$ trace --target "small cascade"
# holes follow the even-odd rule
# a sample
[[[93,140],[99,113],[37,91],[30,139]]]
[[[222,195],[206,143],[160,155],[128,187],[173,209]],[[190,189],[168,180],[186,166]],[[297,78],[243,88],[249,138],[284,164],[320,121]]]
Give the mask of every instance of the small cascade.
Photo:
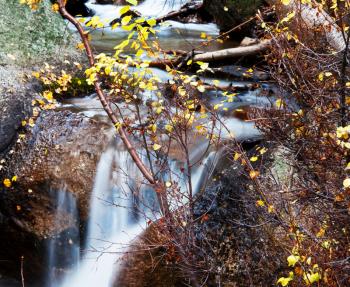
[[[97,169],[90,205],[90,215],[87,234],[86,244],[84,248],[84,254],[79,267],[75,274],[68,275],[59,287],[111,287],[118,274],[118,270],[121,264],[121,257],[127,250],[131,243],[146,227],[146,223],[148,219],[154,220],[160,216],[158,204],[154,191],[145,185],[143,177],[128,153],[121,146],[116,149],[110,148],[102,154]],[[217,154],[213,152],[196,166],[193,172],[193,186],[198,190],[202,182],[207,179],[216,163]],[[185,181],[179,177],[179,186],[183,189],[187,188]],[[172,160],[169,165],[176,170],[177,162]]]
[[[49,271],[47,281],[47,286],[52,287],[60,286],[60,280],[67,271],[71,272],[75,272],[79,262],[79,222],[76,202],[76,198],[72,193],[68,192],[64,189],[57,191],[51,191],[51,195],[56,207],[54,226],[56,233],[49,241],[48,254],[47,262]]]
[[[90,215],[84,256],[80,264],[79,270],[72,276],[68,276],[65,281],[61,286],[64,287],[109,287],[113,282],[116,273],[118,269],[118,261],[132,240],[139,235],[145,227],[143,223],[138,222],[134,207],[135,198],[134,193],[137,190],[143,192],[141,186],[137,186],[139,181],[140,175],[126,151],[119,151],[109,148],[101,157],[97,170],[94,187],[90,204]]]
[[[183,0],[156,0],[158,1],[150,0],[146,0],[139,5],[132,8],[139,12],[145,17],[159,17],[168,14],[169,12],[178,10],[178,9],[189,1]],[[90,0],[86,5],[95,12],[97,16],[102,16],[106,19],[107,18],[114,19],[120,16],[119,10],[124,6],[108,5],[103,5],[95,4],[95,0]]]

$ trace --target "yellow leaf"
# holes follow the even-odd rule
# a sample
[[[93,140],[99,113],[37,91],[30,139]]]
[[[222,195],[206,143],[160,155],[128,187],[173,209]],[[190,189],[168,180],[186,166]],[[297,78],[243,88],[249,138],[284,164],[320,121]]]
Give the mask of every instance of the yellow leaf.
[[[57,12],[59,11],[59,5],[56,3],[51,6],[52,7],[52,11]]]
[[[250,158],[251,163],[252,162],[256,162],[258,159],[258,157],[254,156]]]
[[[156,25],[157,23],[156,19],[150,19],[146,21],[148,22],[147,23],[152,27]]]
[[[282,4],[285,5],[289,5],[291,0],[281,0]],[[285,284],[284,286],[286,286]]]
[[[273,213],[274,211],[274,207],[271,205],[269,205],[268,208],[268,213]]]
[[[241,156],[242,155],[236,152],[234,156],[234,160],[237,161]]]
[[[268,151],[267,150],[266,148],[262,148],[259,152],[262,156],[264,154]]]
[[[135,6],[139,3],[138,2],[137,0],[126,0],[127,2]]]
[[[344,180],[343,183],[344,188],[349,188],[350,186],[350,178],[348,178]]]
[[[259,171],[258,171],[253,170],[249,172],[249,175],[251,179],[254,179],[259,176],[260,172],[259,174]]]
[[[323,81],[324,77],[324,73],[322,72],[318,75],[318,79],[321,81]]]
[[[289,277],[282,277],[278,279],[277,284],[281,284],[283,287],[288,285],[290,281],[292,281],[294,277],[294,273],[292,272],[290,272],[289,275]]]
[[[124,15],[126,13],[130,10],[130,6],[126,6],[122,8],[119,13],[121,14],[119,15]]]
[[[128,24],[129,24],[130,20],[131,22],[132,16],[126,16],[122,18],[121,24],[124,26]]]
[[[10,188],[12,185],[11,180],[7,178],[3,181],[4,186],[8,188]]]
[[[257,206],[263,207],[265,205],[264,201],[260,200],[259,199],[256,203]]]
[[[308,273],[304,274],[303,278],[307,285],[309,285],[319,281],[321,278],[320,274],[317,272],[315,273]]]
[[[284,107],[285,104],[283,100],[281,99],[277,99],[275,103],[276,107],[279,109],[283,107]]]
[[[13,176],[11,180],[12,182],[16,182],[17,180],[17,176]]]
[[[288,264],[288,266],[294,267],[296,263],[300,260],[300,257],[295,255],[291,255],[287,258]]]
[[[350,170],[350,162],[349,162],[346,167],[345,170]]]
[[[161,149],[161,145],[157,144],[154,144],[153,147],[154,150],[156,151],[160,149]]]
[[[33,72],[32,75],[36,78],[38,79],[40,77],[40,73],[38,72]]]
[[[289,282],[293,280],[294,279],[286,277],[282,277],[278,279],[277,283],[282,285],[283,287],[288,286]]]
[[[203,85],[201,85],[197,87],[198,91],[202,93],[205,92],[205,86]]]
[[[170,134],[173,130],[173,126],[169,124],[165,125],[166,132],[167,130]]]

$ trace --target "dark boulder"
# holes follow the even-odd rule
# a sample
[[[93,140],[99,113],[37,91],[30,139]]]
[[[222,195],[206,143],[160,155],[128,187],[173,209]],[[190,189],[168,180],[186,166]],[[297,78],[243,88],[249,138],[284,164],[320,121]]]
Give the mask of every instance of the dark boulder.
[[[88,1],[89,0],[68,0],[66,4],[66,8],[69,13],[74,16],[82,16],[84,17],[93,16],[94,12],[85,5]],[[52,4],[53,3],[57,1],[51,0]]]
[[[265,2],[262,0],[218,0],[214,1],[210,0],[203,0],[203,8],[206,12],[212,16],[220,28],[221,32],[226,32],[245,21],[251,17],[255,15],[258,9]],[[232,35],[235,36],[237,40],[239,40],[248,35],[251,34],[252,25],[245,25],[240,29],[236,30]]]
[[[27,282],[43,284],[48,275],[47,253],[48,245],[52,238],[67,238],[66,233],[77,233],[76,221],[71,213],[65,210],[57,209],[57,201],[52,193],[62,192],[62,186],[76,198],[80,221],[85,222],[97,164],[101,154],[110,141],[109,125],[66,111],[44,111],[38,118],[34,127],[27,130],[26,139],[12,147],[13,152],[5,155],[1,164],[0,179],[12,178],[15,174],[18,178],[9,189],[0,182],[0,240],[1,244],[0,253],[0,273],[20,280],[21,257],[24,257],[24,274]],[[71,262],[63,262],[69,265]]]

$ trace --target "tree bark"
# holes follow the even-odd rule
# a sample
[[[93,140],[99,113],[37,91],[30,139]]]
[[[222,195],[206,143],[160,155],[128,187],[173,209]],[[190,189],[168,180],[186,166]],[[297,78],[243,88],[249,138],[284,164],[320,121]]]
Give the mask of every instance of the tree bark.
[[[306,4],[302,4],[300,0],[291,0],[288,5],[282,5],[279,0],[269,0],[268,2],[273,5],[280,5],[283,11],[290,12],[294,11],[298,15],[308,28],[312,30],[322,27],[326,38],[332,48],[336,50],[336,52],[340,52],[344,50],[346,46],[345,39],[340,27],[337,25],[330,15],[328,15],[317,3],[313,3],[315,7],[311,7]]]

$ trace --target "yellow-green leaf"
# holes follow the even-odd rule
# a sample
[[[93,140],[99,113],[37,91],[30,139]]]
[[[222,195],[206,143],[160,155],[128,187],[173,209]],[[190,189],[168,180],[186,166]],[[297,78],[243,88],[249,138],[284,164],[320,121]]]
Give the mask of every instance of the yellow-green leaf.
[[[138,4],[137,0],[126,0],[127,2],[135,6]]]
[[[156,151],[160,149],[161,149],[161,145],[157,144],[154,144],[153,147],[154,150]]]
[[[288,264],[288,266],[294,267],[296,263],[300,260],[300,257],[295,255],[291,255],[287,258]]]
[[[350,178],[348,178],[344,180],[343,183],[344,188],[349,188],[350,186]]]

